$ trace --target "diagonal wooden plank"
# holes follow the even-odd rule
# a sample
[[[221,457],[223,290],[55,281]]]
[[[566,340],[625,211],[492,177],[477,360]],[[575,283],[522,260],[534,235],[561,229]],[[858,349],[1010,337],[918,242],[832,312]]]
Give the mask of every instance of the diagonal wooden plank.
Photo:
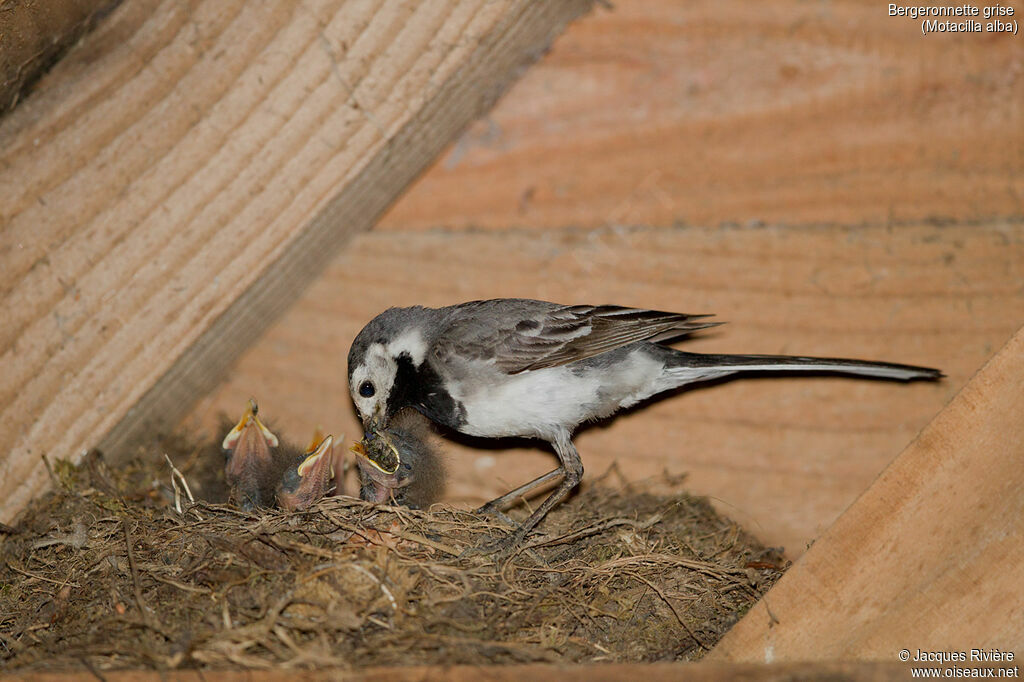
[[[44,81],[41,92],[0,123],[0,295],[6,319],[0,331],[0,438],[10,447],[0,461],[0,518],[8,518],[46,482],[38,456],[71,457],[100,442],[115,453],[148,425],[174,422],[213,383],[219,372],[261,332],[353,233],[366,229],[418,172],[473,118],[488,108],[527,63],[535,59],[567,22],[588,8],[590,1],[462,0],[370,3],[351,0],[264,3],[241,0],[136,0],[127,2]]]
[[[726,636],[709,656],[712,661],[756,661],[895,660],[901,648],[915,655],[918,650],[969,653],[971,648],[1021,652],[1024,644],[1024,490],[1024,331],[1022,327],[841,517]]]

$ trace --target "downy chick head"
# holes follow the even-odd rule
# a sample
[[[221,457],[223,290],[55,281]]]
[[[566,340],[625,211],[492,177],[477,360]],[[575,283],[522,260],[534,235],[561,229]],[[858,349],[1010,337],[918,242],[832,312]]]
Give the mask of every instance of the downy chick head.
[[[316,436],[306,451],[298,455],[285,470],[276,493],[277,500],[280,507],[290,511],[303,510],[308,508],[331,492],[333,487],[332,480],[334,476],[333,463],[333,437],[329,435],[322,439]]]
[[[368,433],[363,440],[353,446],[361,485],[360,498],[371,502],[406,506],[416,509],[426,508],[441,498],[444,484],[444,471],[440,457],[430,441],[426,419],[413,410],[403,410],[392,422],[389,428]]]
[[[223,439],[222,446],[227,455],[225,472],[227,482],[231,490],[231,497],[246,509],[265,504],[263,492],[274,469],[274,450],[280,444],[277,436],[268,429],[258,417],[258,405],[254,399],[250,399],[246,410],[242,417]]]

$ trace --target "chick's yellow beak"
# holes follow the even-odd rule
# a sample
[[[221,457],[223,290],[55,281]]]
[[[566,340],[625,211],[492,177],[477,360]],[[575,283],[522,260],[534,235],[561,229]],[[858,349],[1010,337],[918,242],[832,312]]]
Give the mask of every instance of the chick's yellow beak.
[[[301,477],[305,477],[319,465],[324,455],[332,450],[333,444],[333,438],[330,434],[321,439],[317,445],[311,450],[306,450],[309,454],[297,468],[297,472]],[[326,463],[331,469],[330,475],[333,476],[333,465],[328,457]]]
[[[401,460],[398,450],[387,436],[381,433],[371,433],[366,436],[363,441],[354,444],[350,449],[357,457],[357,461],[367,463],[386,475],[393,475],[399,468]],[[369,452],[364,443],[375,440],[375,444]]]
[[[222,448],[226,450],[230,450],[234,448],[244,430],[251,425],[255,426],[259,430],[270,447],[278,447],[279,443],[278,438],[258,419],[258,406],[254,398],[250,398],[247,409],[239,421],[228,433],[222,441]]]

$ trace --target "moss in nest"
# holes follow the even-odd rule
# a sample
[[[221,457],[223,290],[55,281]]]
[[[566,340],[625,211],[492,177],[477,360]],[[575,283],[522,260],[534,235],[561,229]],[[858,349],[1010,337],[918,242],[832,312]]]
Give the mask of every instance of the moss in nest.
[[[345,497],[327,498],[305,512],[245,511],[204,500],[175,511],[168,465],[154,457],[113,468],[95,454],[60,478],[66,483],[33,503],[16,525],[0,534],[0,669],[17,670],[212,667],[246,668],[433,664],[690,660],[701,657],[780,575],[786,563],[776,552],[763,547],[701,499],[683,493],[678,480],[613,487],[599,480],[554,510],[520,550],[500,564],[487,557],[461,557],[462,552],[510,529],[497,519],[441,505],[427,512],[380,506]],[[193,490],[209,500],[224,500],[223,457],[216,442],[195,446],[178,437],[163,444]]]

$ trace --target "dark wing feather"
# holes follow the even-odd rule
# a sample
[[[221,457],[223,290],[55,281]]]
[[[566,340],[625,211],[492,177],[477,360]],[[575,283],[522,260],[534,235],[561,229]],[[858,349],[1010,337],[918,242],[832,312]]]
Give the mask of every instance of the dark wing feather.
[[[437,359],[444,362],[450,352],[465,358],[484,360],[493,359],[498,369],[510,374],[567,364],[607,352],[634,342],[666,340],[719,324],[701,321],[710,315],[692,315],[614,306],[595,306],[585,305],[563,306],[537,301],[507,299],[503,301],[488,301],[460,310],[462,314],[436,344]]]

